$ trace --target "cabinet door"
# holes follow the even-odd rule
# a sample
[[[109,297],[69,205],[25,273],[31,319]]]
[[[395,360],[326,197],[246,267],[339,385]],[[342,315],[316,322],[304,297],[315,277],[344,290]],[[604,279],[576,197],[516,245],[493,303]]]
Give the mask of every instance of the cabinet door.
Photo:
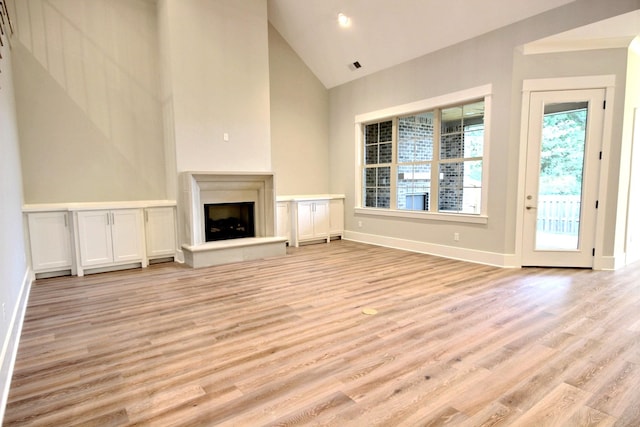
[[[71,249],[69,221],[67,212],[43,212],[41,213],[32,213],[28,214],[28,222],[31,254],[32,266],[34,272],[50,271],[58,269],[67,269],[72,267],[72,254]]]
[[[83,267],[108,264],[113,262],[112,240],[110,222],[111,224],[111,215],[110,211],[83,211],[77,213],[78,223],[78,239],[80,248],[80,262]]]
[[[290,225],[289,202],[278,202],[276,210],[277,222],[277,230],[276,232],[278,237],[283,237],[290,241],[290,236],[291,232]]]
[[[113,260],[117,263],[123,262],[140,261],[144,257],[143,242],[143,233],[142,214],[140,209],[123,209],[112,211],[112,217],[111,222],[113,246]]]
[[[329,203],[328,199],[323,201],[318,201],[314,202],[313,210],[314,228],[314,236],[317,237],[328,238],[330,226],[330,220]]]
[[[344,231],[344,206],[343,199],[334,199],[330,201],[330,235],[342,235]]]
[[[145,210],[145,221],[147,252],[147,257],[150,258],[166,256],[174,256],[176,248],[175,225],[175,215],[173,207],[158,207],[156,208],[149,208]]]
[[[302,240],[314,238],[315,235],[314,230],[314,211],[313,213],[314,202],[297,202],[297,234],[298,240]]]

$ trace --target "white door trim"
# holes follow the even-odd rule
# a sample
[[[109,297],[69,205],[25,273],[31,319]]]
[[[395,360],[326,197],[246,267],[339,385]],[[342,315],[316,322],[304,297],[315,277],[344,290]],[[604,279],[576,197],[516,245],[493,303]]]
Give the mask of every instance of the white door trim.
[[[603,75],[599,76],[588,76],[557,78],[529,79],[523,81],[522,94],[518,172],[518,180],[516,202],[515,246],[515,260],[518,266],[522,267],[522,255],[525,189],[525,174],[526,170],[529,109],[531,92],[541,91],[590,89],[594,88],[605,89],[605,98],[607,106],[604,115],[602,142],[602,162],[600,169],[598,192],[599,207],[604,210],[598,215],[596,220],[594,270],[609,269],[615,269],[614,261],[611,256],[605,257],[603,251],[605,228],[605,216],[604,211],[607,205],[607,193],[610,159],[611,140],[615,86],[615,75]]]

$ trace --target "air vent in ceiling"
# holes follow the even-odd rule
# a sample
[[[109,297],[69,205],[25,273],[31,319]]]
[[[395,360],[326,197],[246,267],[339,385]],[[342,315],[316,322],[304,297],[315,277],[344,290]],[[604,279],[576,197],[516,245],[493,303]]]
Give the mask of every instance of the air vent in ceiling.
[[[362,67],[362,65],[358,62],[360,61],[356,61],[349,65],[349,68],[353,71],[354,71]]]

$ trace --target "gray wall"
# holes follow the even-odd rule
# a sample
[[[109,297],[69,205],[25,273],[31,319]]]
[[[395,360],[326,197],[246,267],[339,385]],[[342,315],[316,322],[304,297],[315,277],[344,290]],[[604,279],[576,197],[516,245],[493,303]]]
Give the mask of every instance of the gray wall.
[[[330,160],[331,170],[330,191],[347,194],[345,209],[345,226],[348,230],[401,239],[413,240],[452,246],[454,232],[460,233],[459,247],[501,254],[514,253],[519,141],[522,78],[539,77],[548,72],[555,77],[578,74],[620,74],[624,63],[619,52],[600,53],[587,51],[566,56],[514,59],[520,46],[528,42],[638,8],[640,4],[638,0],[618,0],[607,3],[594,0],[579,0],[568,5],[474,39],[337,87],[330,90]],[[395,219],[369,216],[356,216],[353,209],[355,201],[355,174],[354,119],[356,115],[471,88],[486,84],[493,84],[490,151],[486,154],[490,159],[489,177],[488,224],[484,225]],[[607,249],[612,252],[612,243],[607,241]],[[625,93],[619,93],[616,99],[622,99]],[[362,221],[362,228],[357,227],[358,221]]]
[[[14,1],[18,36],[14,38],[14,74],[23,171],[25,201],[29,203],[164,199],[166,195],[162,119],[158,93],[158,48],[156,11],[155,4],[144,0],[96,0],[80,2]]]
[[[170,118],[175,147],[176,172],[191,171],[269,171],[271,167],[270,132],[268,29],[266,1],[260,0],[160,0],[159,5],[163,72],[162,83],[163,99],[168,99],[171,106],[169,113],[165,103],[165,118]],[[225,132],[229,138],[224,140]]]
[[[614,241],[618,208],[619,167],[621,159],[621,147],[624,103],[626,88],[627,49],[612,49],[530,55],[522,55],[518,52],[514,57],[514,86],[512,95],[515,100],[519,97],[522,87],[521,82],[526,79],[612,74],[616,76],[616,83],[615,104],[609,107],[613,109],[614,122],[611,137],[610,159],[604,159],[610,163],[610,173],[608,177],[607,199],[606,204],[599,208],[599,214],[605,215],[606,230],[603,251],[606,256],[614,256]],[[520,129],[519,121],[511,127],[511,140],[517,140]],[[624,223],[627,219],[623,216],[619,222]]]
[[[10,380],[8,373],[12,355],[18,343],[16,336],[12,336],[13,320],[19,307],[19,298],[23,285],[27,285],[27,265],[23,233],[22,212],[22,185],[17,127],[13,89],[12,84],[11,53],[5,40],[5,46],[0,48],[0,52],[3,58],[0,62],[0,139],[0,300],[2,307],[0,314],[0,353],[0,396],[4,396],[8,389]],[[4,402],[0,402],[0,420],[4,410]]]
[[[276,190],[278,195],[307,194],[327,193],[329,188],[329,172],[333,168],[328,162],[328,130],[329,101],[328,91],[281,36],[273,26],[269,25],[269,54],[272,167],[276,177]]]

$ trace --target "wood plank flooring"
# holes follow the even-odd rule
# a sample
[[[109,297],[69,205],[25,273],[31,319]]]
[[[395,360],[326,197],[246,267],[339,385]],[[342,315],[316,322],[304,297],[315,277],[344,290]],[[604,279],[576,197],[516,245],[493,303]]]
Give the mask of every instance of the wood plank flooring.
[[[174,263],[162,264],[143,269],[35,281],[31,293],[3,425],[106,426],[260,426],[318,425],[341,426],[640,426],[640,264],[614,272],[573,269],[502,269],[344,241],[288,249],[285,257],[194,270]],[[363,308],[376,308],[376,315],[363,315]]]

